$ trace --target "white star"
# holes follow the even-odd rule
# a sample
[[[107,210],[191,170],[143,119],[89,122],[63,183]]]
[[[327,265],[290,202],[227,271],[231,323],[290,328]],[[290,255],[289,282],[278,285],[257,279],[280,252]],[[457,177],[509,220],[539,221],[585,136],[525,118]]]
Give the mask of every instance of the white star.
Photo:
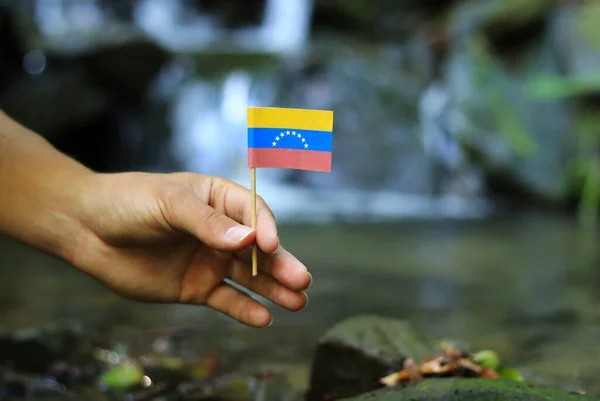
[[[278,141],[281,139],[279,136],[276,136],[275,140]]]
[[[272,146],[276,146],[277,142],[273,142],[272,145]]]
[[[292,135],[295,136],[296,136],[296,132],[294,131],[292,131]]]
[[[298,138],[302,138],[302,135],[299,133],[297,134]]]
[[[306,142],[306,139],[305,138],[301,138],[302,143],[303,142]]]
[[[304,147],[307,148],[308,148],[308,144],[304,144]]]
[[[290,131],[288,131],[290,130],[286,131],[286,135],[290,135]]]

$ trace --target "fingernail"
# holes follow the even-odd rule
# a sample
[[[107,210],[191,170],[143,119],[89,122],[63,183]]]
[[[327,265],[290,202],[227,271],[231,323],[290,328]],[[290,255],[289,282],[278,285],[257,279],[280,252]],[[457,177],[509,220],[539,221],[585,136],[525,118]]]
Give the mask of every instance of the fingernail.
[[[265,327],[270,327],[273,323],[273,319],[271,316],[271,320],[270,323]]]
[[[306,300],[305,308],[308,304],[309,302],[309,299],[308,294],[304,293]]]
[[[233,242],[241,242],[250,235],[253,231],[253,229],[248,227],[242,226],[235,226],[237,227],[232,227],[227,230],[224,236],[229,240]]]
[[[308,273],[310,277],[310,282],[308,287],[311,287],[313,283],[313,277],[311,273],[310,272]]]

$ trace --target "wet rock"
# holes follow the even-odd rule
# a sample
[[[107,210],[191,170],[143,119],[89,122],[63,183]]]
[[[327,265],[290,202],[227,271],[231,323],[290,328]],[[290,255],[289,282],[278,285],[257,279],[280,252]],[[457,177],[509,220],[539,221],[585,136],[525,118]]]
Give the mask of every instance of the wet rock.
[[[572,134],[576,116],[574,108],[565,100],[540,101],[530,94],[528,82],[543,74],[560,74],[561,66],[555,55],[556,50],[546,26],[553,9],[553,2],[542,0],[531,2],[512,0],[483,2],[459,8],[454,16],[451,31],[451,54],[448,60],[445,80],[452,102],[440,120],[442,125],[456,136],[472,162],[483,168],[488,190],[493,194],[530,201],[559,202],[564,196],[561,179],[566,165],[575,153]]]
[[[572,76],[584,75],[597,72],[600,67],[600,28],[597,23],[600,12],[600,4],[596,2],[587,2],[578,5],[567,3],[556,12],[549,21],[549,32],[557,51],[557,57],[560,61],[563,73]]]
[[[314,13],[312,28],[316,33],[333,31],[355,36],[388,41],[401,41],[411,36],[423,25],[423,21],[443,14],[459,0],[390,0],[374,2],[359,0],[332,1],[328,0],[314,0]]]
[[[29,128],[51,139],[60,137],[64,132],[81,127],[95,120],[109,111],[110,105],[110,98],[108,93],[97,86],[81,71],[67,71],[63,73],[49,73],[37,78],[26,79],[13,83],[7,90],[0,94],[0,107],[7,114]]]
[[[2,396],[4,390],[4,396],[12,398],[26,399],[35,398],[42,399],[52,397],[59,397],[63,398],[69,394],[65,385],[61,383],[52,377],[32,377],[22,376],[15,374],[8,373],[0,378],[0,396]]]
[[[242,3],[234,0],[193,0],[193,3],[200,12],[205,13],[209,13],[218,20],[221,25],[227,28],[237,28],[260,24],[263,17],[266,0],[249,0]]]
[[[335,110],[335,131],[344,141],[335,141],[333,152],[337,155],[330,174],[316,174],[308,172],[290,172],[296,181],[310,187],[325,189],[354,189],[369,190],[390,189],[413,193],[429,193],[429,179],[421,173],[427,168],[418,129],[418,99],[424,87],[424,79],[405,71],[401,66],[389,60],[392,56],[382,47],[371,48],[358,46],[346,47],[333,43],[321,43],[315,46],[307,62],[300,70],[289,69],[278,76],[279,82],[278,94],[271,102],[286,107],[317,108]],[[394,49],[387,49],[392,54]]]
[[[485,400],[496,401],[584,401],[597,399],[551,387],[537,386],[511,380],[467,379],[433,379],[423,381],[415,385],[404,387],[396,387],[372,392],[346,399],[350,401],[359,401],[363,400],[376,401],[481,401]]]
[[[82,346],[81,333],[77,327],[62,327],[55,328],[23,330],[8,334],[0,334],[0,365],[25,373],[38,374],[46,372],[56,360],[68,360],[76,356]]]
[[[89,50],[76,57],[75,64],[80,63],[85,70],[98,85],[109,90],[113,94],[115,100],[138,104],[144,100],[147,94],[147,90],[164,65],[169,61],[170,55],[156,44],[148,40],[136,38],[126,42],[103,45]]]
[[[431,353],[432,349],[417,331],[409,323],[394,319],[368,315],[364,315],[345,320],[333,327],[320,339],[312,368],[309,391],[307,395],[307,401],[321,401],[329,397],[348,397],[381,387],[379,379],[396,370],[400,370],[405,359],[409,357],[419,360]]]

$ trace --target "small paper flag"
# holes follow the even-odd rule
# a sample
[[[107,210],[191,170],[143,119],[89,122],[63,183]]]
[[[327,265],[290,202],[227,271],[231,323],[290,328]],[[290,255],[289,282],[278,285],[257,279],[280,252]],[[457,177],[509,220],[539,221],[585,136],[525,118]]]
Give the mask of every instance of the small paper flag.
[[[248,168],[284,168],[327,172],[331,172],[333,123],[333,111],[284,108],[248,108]]]

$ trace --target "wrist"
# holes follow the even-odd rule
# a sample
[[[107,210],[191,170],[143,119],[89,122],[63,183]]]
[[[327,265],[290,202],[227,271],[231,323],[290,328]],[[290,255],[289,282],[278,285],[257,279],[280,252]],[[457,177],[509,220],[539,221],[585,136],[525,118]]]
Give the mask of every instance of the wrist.
[[[70,262],[74,259],[74,253],[81,238],[87,234],[81,221],[87,195],[95,174],[73,159],[59,152],[43,138],[19,125],[5,118],[0,123],[0,147],[3,151],[0,160],[0,234],[5,234],[19,241]]]
[[[67,171],[57,172],[53,179],[53,184],[45,192],[55,195],[54,202],[48,204],[45,210],[40,210],[40,218],[43,223],[40,227],[39,237],[33,241],[32,245],[50,253],[77,267],[78,254],[81,250],[81,244],[87,243],[91,233],[85,222],[87,221],[89,200],[93,196],[96,178],[99,174],[90,171],[81,166]]]

